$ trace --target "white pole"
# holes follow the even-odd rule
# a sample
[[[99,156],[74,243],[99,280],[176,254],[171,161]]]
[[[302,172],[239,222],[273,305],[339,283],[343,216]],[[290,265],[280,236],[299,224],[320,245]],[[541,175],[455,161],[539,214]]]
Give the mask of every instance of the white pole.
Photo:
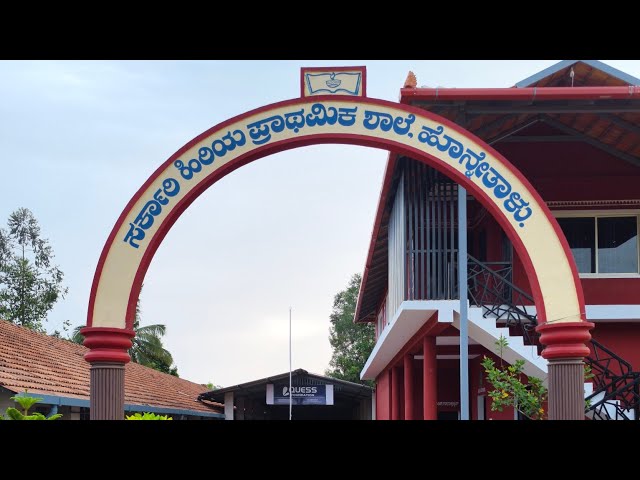
[[[290,306],[289,313],[289,362],[290,366],[289,385],[289,420],[292,420],[292,350],[291,329],[291,324],[292,326],[291,317],[291,312],[292,310]]]

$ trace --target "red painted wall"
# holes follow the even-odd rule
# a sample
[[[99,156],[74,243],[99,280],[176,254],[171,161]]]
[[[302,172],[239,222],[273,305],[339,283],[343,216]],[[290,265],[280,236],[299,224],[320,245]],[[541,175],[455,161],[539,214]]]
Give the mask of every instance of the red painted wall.
[[[482,355],[469,361],[469,369],[470,413],[470,417],[473,421],[478,419],[478,391],[481,386],[483,386],[483,370],[480,364],[482,360]]]
[[[442,405],[438,406],[438,412],[451,412],[460,410],[459,402],[460,398],[459,365],[459,360],[438,360],[438,402],[458,402],[457,407],[446,406]],[[473,421],[478,419],[477,413],[478,389],[480,386],[484,387],[486,392],[491,390],[490,384],[486,383],[484,378],[483,369],[481,365],[483,354],[470,361],[469,369],[470,391],[470,416]],[[506,407],[502,412],[496,411],[491,411],[491,400],[487,395],[485,409],[485,420],[514,420],[514,412],[512,407]],[[485,354],[499,361],[492,353],[485,349]],[[482,383],[480,380],[482,375]]]
[[[579,142],[521,143],[505,143],[496,143],[495,148],[520,170],[536,189],[545,201],[560,200],[625,199],[637,198],[638,191],[637,182],[640,178],[640,168],[588,144]],[[526,133],[534,133],[532,128]]]
[[[632,365],[635,371],[640,371],[640,325],[632,323],[619,323],[597,322],[596,327],[591,332],[593,338],[599,342]]]
[[[460,393],[459,364],[459,360],[438,360],[438,379],[437,383],[438,393],[437,397],[438,403],[438,412],[448,412],[459,411]],[[458,402],[457,406],[440,405],[441,402]]]
[[[640,168],[630,164],[593,146],[580,142],[562,143],[498,143],[496,148],[525,175],[545,201],[578,200],[615,200],[640,198]],[[640,279],[582,279],[586,304],[640,304]],[[518,286],[524,286],[528,292],[528,283],[519,260],[514,267],[514,277]],[[557,133],[549,126],[538,124],[526,130],[526,134],[544,135]],[[494,228],[499,228],[491,218]]]
[[[585,297],[586,304],[640,304],[640,278],[628,278],[626,279],[608,278],[598,279],[591,278],[589,279],[581,279]]]

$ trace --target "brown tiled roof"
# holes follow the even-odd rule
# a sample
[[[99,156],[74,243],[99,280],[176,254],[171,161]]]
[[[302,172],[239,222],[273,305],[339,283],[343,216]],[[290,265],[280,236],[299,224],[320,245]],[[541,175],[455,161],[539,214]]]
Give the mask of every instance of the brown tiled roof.
[[[59,396],[89,400],[89,364],[82,358],[88,349],[81,345],[32,331],[0,319],[0,386],[17,393],[27,389],[29,393]],[[140,405],[173,409],[220,413],[220,410],[214,411],[196,400],[198,395],[209,390],[206,386],[195,383],[131,362],[126,365],[125,374],[125,404]]]

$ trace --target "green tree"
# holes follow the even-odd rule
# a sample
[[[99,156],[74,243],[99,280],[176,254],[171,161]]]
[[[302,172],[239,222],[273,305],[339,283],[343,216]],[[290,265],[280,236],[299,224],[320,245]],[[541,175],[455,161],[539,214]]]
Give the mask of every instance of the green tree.
[[[214,382],[208,382],[208,383],[204,385],[210,390],[217,390],[223,388],[219,385],[215,384],[212,383]]]
[[[511,406],[517,410],[526,417],[532,420],[541,420],[545,418],[545,413],[543,405],[547,398],[547,390],[542,381],[534,376],[528,377],[528,382],[523,381],[523,369],[525,364],[525,360],[516,360],[513,365],[503,366],[503,350],[509,345],[506,338],[502,334],[495,344],[499,351],[500,363],[499,368],[491,358],[484,356],[482,364],[485,370],[487,380],[494,389],[487,393],[492,400],[491,411],[503,411],[504,406]]]
[[[140,299],[138,299],[136,307],[135,318],[133,328],[136,334],[132,342],[132,346],[128,352],[132,361],[168,374],[178,377],[177,366],[173,365],[173,359],[171,353],[163,347],[162,338],[166,333],[166,325],[159,324],[140,326]],[[80,331],[84,324],[75,328],[72,333],[70,340],[81,345],[85,339]]]
[[[372,385],[371,381],[360,381],[360,374],[375,344],[375,332],[374,325],[370,323],[358,324],[354,322],[355,309],[361,280],[360,274],[353,274],[346,289],[341,291],[334,296],[333,310],[330,316],[330,336],[329,340],[333,351],[329,369],[325,370],[326,375],[339,379],[363,384]]]
[[[0,228],[0,318],[33,330],[44,332],[43,322],[57,301],[67,293],[67,288],[62,286],[63,273],[58,266],[53,263],[54,255],[48,240],[42,237],[39,224],[31,211],[25,208],[20,208],[9,215],[6,231]]]

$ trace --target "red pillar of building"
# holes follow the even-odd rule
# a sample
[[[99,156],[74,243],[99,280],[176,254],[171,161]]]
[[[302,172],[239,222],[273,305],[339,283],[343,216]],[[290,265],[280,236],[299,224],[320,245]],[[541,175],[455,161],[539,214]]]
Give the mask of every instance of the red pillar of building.
[[[391,420],[401,420],[401,407],[400,403],[401,395],[400,389],[402,388],[400,384],[401,375],[400,374],[400,367],[392,367],[390,371],[391,375]]]
[[[470,399],[469,403],[470,407],[470,420],[478,420],[478,392],[480,385],[480,369],[479,358],[476,358],[469,361],[469,381]]]
[[[423,340],[423,416],[424,420],[437,420],[437,368],[436,345],[436,338],[433,336],[426,336]]]
[[[404,420],[415,420],[414,407],[414,380],[413,355],[407,353],[404,357]]]

